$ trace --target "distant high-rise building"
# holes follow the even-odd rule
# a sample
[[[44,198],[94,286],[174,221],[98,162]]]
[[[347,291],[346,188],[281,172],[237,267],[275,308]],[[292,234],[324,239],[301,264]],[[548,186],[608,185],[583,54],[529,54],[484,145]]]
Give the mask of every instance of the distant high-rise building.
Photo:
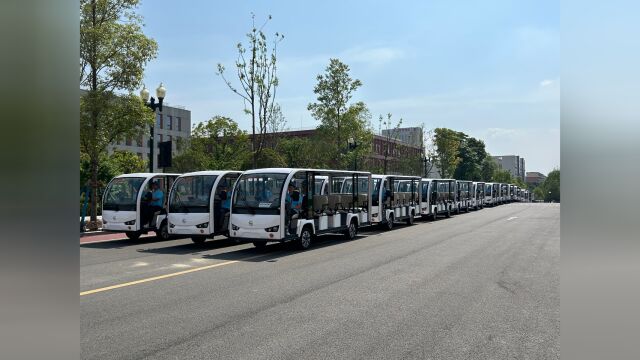
[[[388,136],[394,139],[405,143],[415,147],[422,147],[423,139],[423,133],[421,127],[409,127],[405,128],[400,128],[396,129],[382,130],[381,135],[386,137]]]
[[[503,155],[499,156],[491,156],[501,169],[506,170],[510,172],[512,176],[520,179],[524,181],[525,179],[525,162],[524,158],[517,155]]]
[[[542,183],[546,179],[545,175],[539,172],[528,172],[527,171],[525,180],[526,184],[534,186],[537,186]]]

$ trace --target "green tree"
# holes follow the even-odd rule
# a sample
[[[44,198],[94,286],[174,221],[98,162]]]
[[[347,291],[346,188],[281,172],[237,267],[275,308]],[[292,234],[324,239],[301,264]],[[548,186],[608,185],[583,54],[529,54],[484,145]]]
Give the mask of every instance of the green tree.
[[[147,162],[142,159],[138,156],[132,152],[128,151],[123,151],[119,150],[113,152],[109,158],[109,161],[117,172],[119,174],[143,172],[147,169]]]
[[[450,129],[444,128],[436,128],[434,131],[434,137],[436,149],[436,163],[439,169],[442,178],[452,178],[461,160],[459,153],[460,145],[461,141],[459,133]]]
[[[513,183],[513,178],[511,174],[508,170],[496,169],[493,175],[492,180],[493,182],[504,183]]]
[[[560,202],[560,169],[555,169],[549,173],[544,181],[540,187],[544,193],[544,200],[548,202],[552,201],[556,202]]]
[[[292,137],[280,140],[276,151],[283,156],[287,167],[298,168],[312,168],[321,167],[322,162],[319,158],[315,139],[307,138]]]
[[[193,128],[191,138],[187,140],[182,138],[178,143],[179,154],[173,158],[173,170],[179,172],[187,172],[207,169],[212,170],[240,170],[251,157],[248,137],[246,133],[239,128],[237,123],[231,119],[223,116],[215,116],[208,121],[199,123]]]
[[[153,115],[135,95],[117,95],[118,91],[132,91],[140,86],[145,64],[155,57],[157,52],[157,43],[142,33],[142,17],[135,13],[139,0],[80,0],[80,86],[87,91],[80,103],[80,124],[81,150],[89,159],[92,193],[90,205],[91,224],[96,224],[97,210],[97,202],[96,193],[99,186],[98,178],[101,157],[106,151],[108,145],[129,136],[137,136],[150,124],[154,121]]]
[[[497,164],[488,152],[481,163],[481,180],[484,181],[488,182],[492,181],[493,177],[493,175],[497,169]]]
[[[460,132],[461,143],[459,152],[460,162],[457,167],[454,176],[456,179],[460,179],[478,181],[482,179],[483,175],[483,161],[487,155],[484,142]]]
[[[255,25],[255,14],[251,13],[252,27],[247,36],[248,44],[244,46],[241,42],[237,44],[238,56],[235,62],[235,69],[240,87],[235,86],[224,76],[225,66],[219,63],[217,73],[224,81],[230,90],[242,98],[245,106],[245,112],[251,116],[252,124],[251,148],[252,152],[252,167],[256,169],[260,154],[267,141],[266,134],[273,117],[272,113],[277,110],[275,100],[277,87],[279,83],[277,75],[277,44],[284,39],[283,35],[276,32],[270,48],[267,38],[263,30],[267,23],[271,18],[271,14],[259,29]],[[256,134],[256,124],[258,128]]]
[[[360,80],[351,78],[348,66],[337,59],[331,59],[324,73],[317,76],[317,83],[313,91],[317,96],[317,102],[308,104],[308,109],[314,118],[320,122],[317,131],[318,141],[323,145],[321,149],[323,158],[327,160],[327,166],[342,168],[348,167],[354,160],[359,159],[370,152],[373,135],[370,125],[370,114],[366,106],[363,102],[350,103],[353,94],[362,84]],[[359,145],[352,151],[347,151],[350,137]]]

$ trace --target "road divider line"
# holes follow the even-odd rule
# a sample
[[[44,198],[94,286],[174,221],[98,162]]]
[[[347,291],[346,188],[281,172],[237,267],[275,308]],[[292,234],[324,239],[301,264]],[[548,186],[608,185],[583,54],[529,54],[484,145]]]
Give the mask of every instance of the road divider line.
[[[224,262],[200,267],[173,273],[152,277],[129,282],[96,289],[85,291],[80,293],[80,296],[84,296],[97,293],[116,289],[153,281],[174,277],[191,273],[223,266],[232,264],[240,262],[241,260],[232,260]],[[243,259],[248,260],[250,259]]]

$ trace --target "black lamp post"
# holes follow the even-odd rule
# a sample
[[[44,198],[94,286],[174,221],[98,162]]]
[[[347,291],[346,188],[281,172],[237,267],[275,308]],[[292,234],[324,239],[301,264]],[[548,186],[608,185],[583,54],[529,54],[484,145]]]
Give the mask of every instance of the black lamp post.
[[[359,145],[355,139],[356,138],[350,137],[348,140],[348,146],[349,150],[355,150]],[[357,171],[357,153],[354,157],[354,171]]]
[[[166,90],[161,82],[156,90],[156,94],[158,99],[158,103],[155,102],[155,98],[150,96],[149,90],[144,87],[140,92],[140,96],[146,106],[150,108],[155,114],[156,108],[162,113],[162,105],[166,94]],[[149,145],[150,149],[149,162],[149,170],[152,174],[154,171],[154,141],[155,137],[154,130],[156,121],[155,118],[153,123],[150,127],[150,138]]]

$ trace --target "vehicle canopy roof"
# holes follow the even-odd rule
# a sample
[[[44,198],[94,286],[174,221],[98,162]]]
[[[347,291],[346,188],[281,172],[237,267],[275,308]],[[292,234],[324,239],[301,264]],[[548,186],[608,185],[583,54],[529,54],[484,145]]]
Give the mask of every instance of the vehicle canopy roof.
[[[422,181],[455,181],[455,179],[451,179],[449,178],[445,179],[435,178],[422,178]]]
[[[210,176],[215,175],[219,176],[221,175],[225,175],[229,173],[242,173],[242,171],[234,170],[207,170],[203,171],[198,171],[181,174],[180,177],[195,176]]]
[[[137,177],[150,178],[156,176],[163,176],[161,175],[168,176],[179,176],[182,174],[176,173],[131,173],[127,174],[122,174],[115,177],[113,178],[118,178]]]
[[[243,175],[253,174],[274,173],[288,174],[301,171],[306,171],[313,172],[317,175],[349,175],[356,174],[366,176],[372,175],[369,172],[357,171],[333,170],[329,169],[321,169],[299,168],[261,168],[259,169],[255,169],[244,171]]]

